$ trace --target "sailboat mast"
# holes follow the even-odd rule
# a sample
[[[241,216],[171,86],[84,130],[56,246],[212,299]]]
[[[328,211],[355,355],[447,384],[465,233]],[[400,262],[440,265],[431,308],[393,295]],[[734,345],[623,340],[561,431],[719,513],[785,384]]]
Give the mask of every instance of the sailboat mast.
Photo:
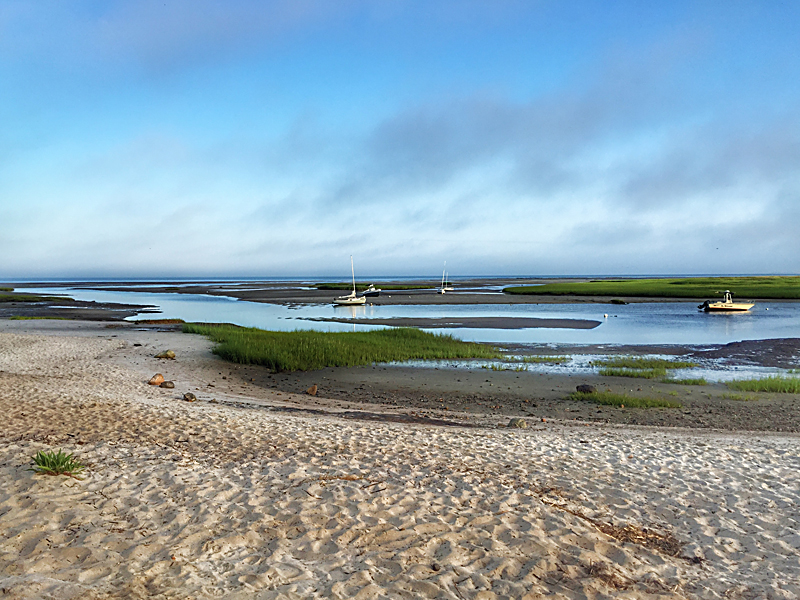
[[[356,292],[356,289],[354,275],[353,258],[351,254],[351,268],[353,284],[353,293],[355,296]]]

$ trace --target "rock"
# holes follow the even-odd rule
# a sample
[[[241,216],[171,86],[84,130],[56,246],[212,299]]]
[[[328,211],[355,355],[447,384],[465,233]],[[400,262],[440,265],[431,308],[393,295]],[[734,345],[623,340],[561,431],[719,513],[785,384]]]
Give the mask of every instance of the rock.
[[[317,392],[318,388],[316,384],[314,384],[306,390],[307,394],[314,396],[318,393]]]
[[[161,388],[166,388],[171,389],[175,387],[175,386],[174,382],[170,381],[163,381],[160,385]]]
[[[184,394],[183,399],[184,400],[188,402],[193,402],[197,400],[197,398],[193,393],[189,392],[188,392]]]
[[[171,350],[167,350],[163,352],[156,355],[155,354],[155,358],[164,359],[175,359],[175,352]]]
[[[151,385],[159,385],[165,381],[164,377],[161,373],[157,373],[147,382]]]
[[[590,393],[596,393],[597,391],[598,390],[594,386],[586,384],[582,384],[577,386],[576,387],[576,391],[579,393],[589,394]]]
[[[524,419],[520,418],[511,418],[507,426],[510,428],[526,428],[528,427],[527,423]]]

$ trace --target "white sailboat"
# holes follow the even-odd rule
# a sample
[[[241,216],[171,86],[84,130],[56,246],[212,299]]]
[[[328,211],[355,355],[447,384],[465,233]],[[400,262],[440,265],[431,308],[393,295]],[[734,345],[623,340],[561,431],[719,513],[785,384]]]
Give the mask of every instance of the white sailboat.
[[[334,303],[338,305],[362,305],[366,303],[366,298],[363,296],[357,296],[355,283],[353,263],[353,258],[351,254],[351,271],[353,279],[353,289],[351,293],[345,296],[340,296],[334,299]]]
[[[443,294],[446,292],[450,292],[455,291],[450,285],[447,279],[448,274],[446,272],[446,260],[444,266],[441,286],[437,293]]]

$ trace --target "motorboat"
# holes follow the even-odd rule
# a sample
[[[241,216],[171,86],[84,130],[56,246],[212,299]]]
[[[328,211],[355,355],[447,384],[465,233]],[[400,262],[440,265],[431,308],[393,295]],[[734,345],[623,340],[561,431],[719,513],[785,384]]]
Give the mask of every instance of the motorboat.
[[[375,297],[379,296],[382,290],[379,288],[375,288],[373,284],[370,284],[368,288],[363,292],[362,291],[362,296],[367,297]]]
[[[737,302],[733,302],[732,296],[733,294],[728,289],[721,293],[723,294],[723,300],[714,302],[706,301],[698,306],[698,309],[703,310],[706,312],[742,312],[750,310],[754,305],[754,303]]]
[[[366,297],[357,295],[356,290],[354,274],[353,261],[352,254],[351,256],[351,271],[353,279],[353,289],[351,293],[347,295],[338,297],[333,300],[334,303],[338,305],[364,305],[366,302]]]

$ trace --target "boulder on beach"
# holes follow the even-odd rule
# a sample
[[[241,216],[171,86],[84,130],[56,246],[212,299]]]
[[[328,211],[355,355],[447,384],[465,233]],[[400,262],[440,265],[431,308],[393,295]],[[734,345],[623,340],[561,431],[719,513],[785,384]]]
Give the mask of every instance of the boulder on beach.
[[[307,394],[314,396],[318,393],[317,392],[318,388],[316,384],[314,384],[306,390]]]
[[[527,422],[522,418],[511,418],[507,426],[510,428],[523,428],[523,429],[528,427]]]
[[[189,402],[193,402],[197,400],[197,398],[192,392],[188,392],[184,394],[183,399],[184,400]]]
[[[166,388],[171,389],[175,387],[175,386],[174,382],[170,381],[163,381],[160,385],[161,388]]]
[[[155,354],[155,358],[164,359],[175,359],[175,355],[176,356],[174,351],[168,349],[168,350],[165,351],[156,355]]]
[[[164,377],[161,373],[157,373],[147,382],[151,385],[159,385],[165,381]]]
[[[597,391],[596,387],[591,385],[585,384],[581,384],[576,386],[576,391],[579,393],[589,394],[590,393],[596,393]]]

